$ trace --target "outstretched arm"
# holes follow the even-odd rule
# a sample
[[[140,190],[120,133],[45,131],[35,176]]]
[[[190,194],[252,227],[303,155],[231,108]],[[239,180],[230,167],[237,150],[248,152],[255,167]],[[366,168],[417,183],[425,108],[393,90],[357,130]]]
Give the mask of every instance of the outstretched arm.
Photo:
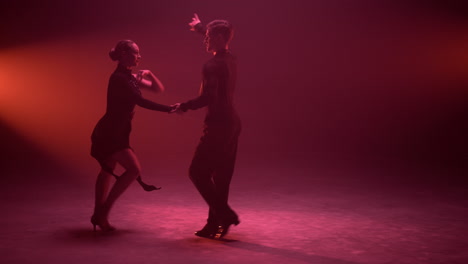
[[[165,105],[159,104],[150,100],[143,98],[140,94],[139,96],[135,98],[135,101],[138,106],[151,110],[165,112],[171,112],[173,109],[173,107]]]
[[[141,107],[151,110],[159,111],[164,112],[171,112],[173,109],[173,107],[160,104],[157,103],[147,99],[143,97],[139,87],[133,85],[129,85],[129,93],[125,96],[130,96],[135,104],[136,104]]]
[[[190,30],[201,34],[204,35],[206,34],[206,28],[202,25],[201,21],[196,13],[194,13],[194,17],[193,17],[191,22],[189,24],[190,28],[191,26]]]

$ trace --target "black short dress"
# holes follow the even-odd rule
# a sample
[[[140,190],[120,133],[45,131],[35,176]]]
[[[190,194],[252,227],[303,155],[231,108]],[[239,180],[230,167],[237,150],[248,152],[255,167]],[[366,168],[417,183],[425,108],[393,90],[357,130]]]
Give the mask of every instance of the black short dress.
[[[92,143],[91,150],[91,155],[103,166],[112,154],[124,149],[131,148],[129,140],[130,134],[132,128],[131,123],[133,118],[135,105],[152,110],[166,112],[171,112],[171,106],[162,105],[143,98],[136,79],[132,74],[130,70],[120,64],[110,77],[108,86],[107,99],[107,106],[105,115],[99,120],[92,133],[91,139]]]

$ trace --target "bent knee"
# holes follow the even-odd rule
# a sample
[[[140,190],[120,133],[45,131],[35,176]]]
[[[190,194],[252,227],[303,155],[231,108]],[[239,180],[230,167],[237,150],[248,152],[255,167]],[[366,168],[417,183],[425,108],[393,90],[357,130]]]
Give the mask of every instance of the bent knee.
[[[127,168],[126,169],[126,173],[128,173],[136,176],[135,177],[135,178],[139,176],[141,172],[141,168],[138,166],[131,166]]]

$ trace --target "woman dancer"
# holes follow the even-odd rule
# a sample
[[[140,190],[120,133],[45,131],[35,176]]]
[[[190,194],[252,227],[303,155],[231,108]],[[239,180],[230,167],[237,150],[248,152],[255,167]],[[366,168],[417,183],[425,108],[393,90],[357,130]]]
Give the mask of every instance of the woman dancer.
[[[143,70],[136,74],[132,74],[132,68],[138,65],[141,58],[138,46],[132,40],[120,40],[109,54],[111,59],[118,62],[117,68],[111,75],[108,86],[106,113],[99,121],[94,129],[91,137],[92,141],[91,154],[100,164],[101,170],[97,178],[95,189],[95,208],[91,220],[94,230],[99,226],[102,231],[111,231],[116,229],[108,222],[109,213],[114,203],[136,178],[145,187],[140,178],[140,164],[135,154],[129,144],[129,138],[131,130],[131,123],[134,113],[135,105],[152,110],[164,112],[171,112],[173,107],[159,104],[143,98],[139,88],[147,88],[156,92],[164,92],[164,87],[155,75],[150,70]],[[116,176],[113,172],[117,163],[126,170],[116,181],[109,192],[111,176]]]

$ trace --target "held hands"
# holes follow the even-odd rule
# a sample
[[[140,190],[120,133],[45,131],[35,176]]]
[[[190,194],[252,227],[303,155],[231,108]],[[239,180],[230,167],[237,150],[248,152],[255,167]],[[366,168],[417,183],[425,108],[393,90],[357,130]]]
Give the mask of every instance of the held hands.
[[[170,112],[168,113],[171,114],[175,113],[179,114],[183,114],[184,113],[180,107],[181,104],[180,103],[176,103],[176,104],[171,105],[171,109],[172,108]]]
[[[200,23],[201,23],[201,21],[196,13],[194,13],[194,17],[192,19],[192,23],[191,21],[188,25],[192,28],[190,28],[191,31],[195,31],[195,26]]]

